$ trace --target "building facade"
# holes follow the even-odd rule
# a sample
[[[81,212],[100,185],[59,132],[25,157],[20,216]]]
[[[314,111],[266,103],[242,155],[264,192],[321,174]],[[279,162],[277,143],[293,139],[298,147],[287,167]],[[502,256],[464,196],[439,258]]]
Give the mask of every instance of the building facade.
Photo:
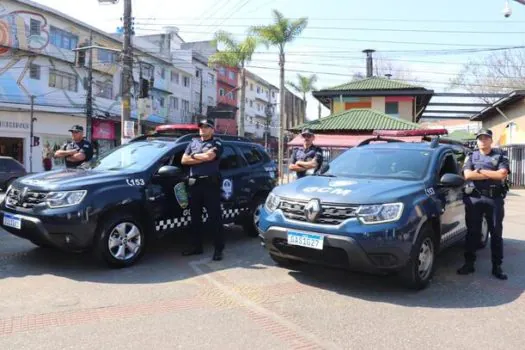
[[[0,153],[13,156],[24,164],[27,169],[35,172],[43,170],[42,160],[71,138],[68,129],[74,124],[86,126],[87,82],[90,52],[86,52],[86,64],[76,64],[77,56],[73,50],[81,45],[88,45],[91,37],[92,44],[101,48],[92,49],[93,93],[93,141],[97,152],[101,153],[120,143],[121,90],[121,64],[120,51],[122,47],[122,40],[119,36],[106,33],[48,7],[26,0],[4,0],[0,5],[0,114]],[[137,121],[139,114],[145,128],[151,128],[168,120],[172,99],[174,85],[172,75],[179,75],[179,79],[190,92],[191,88],[190,75],[174,67],[170,60],[150,54],[147,50],[137,48],[135,52],[133,74],[136,85],[132,92],[131,119]],[[140,74],[153,79],[151,97],[139,104],[138,97]],[[34,107],[34,120],[30,119],[31,99]],[[63,166],[60,160],[54,159],[54,168]],[[134,47],[140,47],[138,38],[134,38]],[[34,139],[30,140],[31,126],[34,130]],[[184,107],[180,101],[179,108]]]
[[[245,132],[245,136],[256,139],[264,139],[267,132],[270,138],[278,136],[278,129],[280,125],[278,117],[279,102],[279,89],[259,76],[247,70],[246,71],[246,89],[245,118],[244,122]],[[240,104],[240,99],[237,103]]]

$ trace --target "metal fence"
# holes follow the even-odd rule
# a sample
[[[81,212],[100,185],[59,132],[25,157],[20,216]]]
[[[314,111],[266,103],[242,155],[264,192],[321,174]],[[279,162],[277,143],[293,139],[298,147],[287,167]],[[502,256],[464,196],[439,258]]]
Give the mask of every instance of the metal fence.
[[[511,172],[509,177],[510,179],[512,188],[525,188],[525,144],[518,144],[516,145],[512,145],[502,146],[501,149],[508,153],[507,154],[509,159],[510,167]]]

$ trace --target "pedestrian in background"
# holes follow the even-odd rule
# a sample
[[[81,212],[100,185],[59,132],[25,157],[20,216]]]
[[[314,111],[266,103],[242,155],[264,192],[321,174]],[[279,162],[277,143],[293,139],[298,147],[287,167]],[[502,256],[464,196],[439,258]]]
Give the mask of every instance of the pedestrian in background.
[[[507,189],[504,185],[505,180],[510,172],[508,159],[501,150],[492,149],[492,130],[482,129],[476,134],[478,150],[474,151],[465,161],[463,169],[465,178],[468,182],[465,191],[464,199],[466,214],[467,234],[464,255],[466,263],[457,271],[461,276],[475,272],[476,251],[479,247],[481,239],[482,220],[485,215],[491,237],[492,274],[498,279],[507,280],[507,275],[502,271],[503,251],[503,237],[502,239],[504,212],[504,200]]]

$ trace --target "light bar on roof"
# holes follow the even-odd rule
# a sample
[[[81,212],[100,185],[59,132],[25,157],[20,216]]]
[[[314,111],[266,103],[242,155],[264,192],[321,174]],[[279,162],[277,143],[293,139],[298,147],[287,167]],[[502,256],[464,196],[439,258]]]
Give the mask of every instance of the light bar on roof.
[[[168,124],[166,125],[161,125],[156,127],[155,130],[157,132],[164,132],[183,131],[198,131],[199,129],[197,125],[195,124]]]
[[[419,130],[374,130],[372,135],[379,136],[401,137],[420,136],[429,136],[448,135],[448,129],[421,129]]]

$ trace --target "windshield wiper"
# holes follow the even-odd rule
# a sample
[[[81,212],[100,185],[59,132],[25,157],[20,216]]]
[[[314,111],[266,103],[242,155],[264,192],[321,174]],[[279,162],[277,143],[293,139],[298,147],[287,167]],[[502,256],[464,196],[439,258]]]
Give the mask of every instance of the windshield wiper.
[[[335,177],[337,176],[332,174],[328,174],[324,173],[326,174],[317,174],[317,176],[328,177]]]

